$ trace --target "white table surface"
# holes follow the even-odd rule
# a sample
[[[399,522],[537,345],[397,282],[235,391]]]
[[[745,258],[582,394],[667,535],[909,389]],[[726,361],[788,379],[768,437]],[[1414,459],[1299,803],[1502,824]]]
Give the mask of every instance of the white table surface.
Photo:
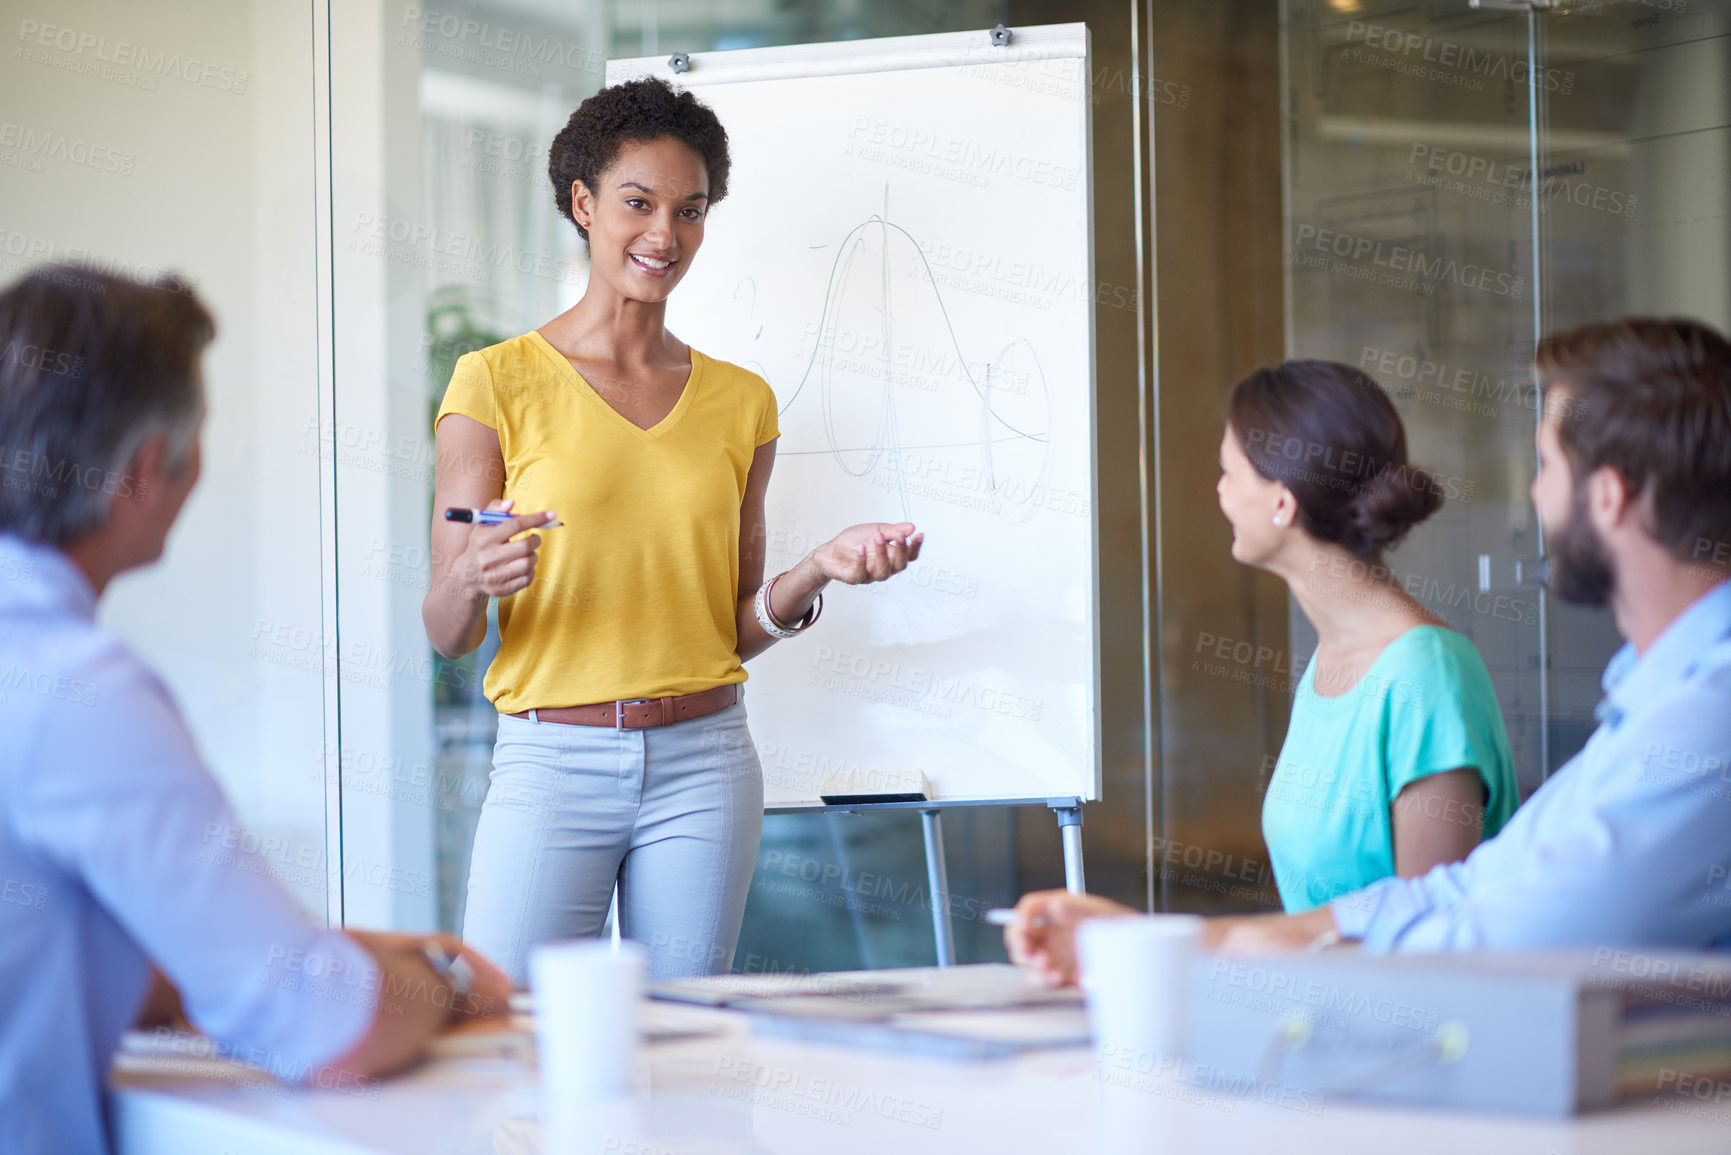
[[[1625,1108],[1563,1121],[1496,1115],[1393,1109],[1331,1098],[1310,1113],[1202,1092],[1179,1079],[1125,1074],[1102,1080],[1089,1049],[1035,1051],[1004,1061],[961,1063],[752,1037],[743,1018],[730,1012],[650,1004],[646,1014],[656,1026],[698,1025],[718,1033],[649,1045],[640,1070],[648,1090],[634,1101],[595,1111],[574,1134],[544,1134],[535,1066],[508,1032],[493,1031],[497,1053],[439,1056],[403,1076],[367,1088],[308,1089],[277,1086],[241,1068],[173,1056],[128,1059],[116,1070],[113,1099],[119,1155],[530,1155],[584,1152],[641,1155],[994,1153],[1308,1153],[1582,1155],[1731,1152],[1731,1101]],[[472,1036],[469,1045],[492,1051],[489,1042]]]

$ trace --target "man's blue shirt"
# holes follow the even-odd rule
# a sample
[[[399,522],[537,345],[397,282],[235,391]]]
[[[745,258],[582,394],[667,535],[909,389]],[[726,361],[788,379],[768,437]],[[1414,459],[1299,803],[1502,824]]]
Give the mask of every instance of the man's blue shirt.
[[[86,577],[60,552],[0,533],[0,991],[0,1150],[10,1155],[107,1151],[102,1089],[120,1036],[138,1017],[153,961],[181,991],[188,1017],[235,1058],[289,1080],[303,1079],[358,1044],[373,1020],[378,971],[359,944],[311,919],[273,878],[242,832],[217,783],[202,763],[165,685],[94,619],[95,597]]]
[[[1438,866],[1416,879],[1388,879],[1335,901],[1331,908],[1343,936],[1361,938],[1369,951],[1511,949],[1615,946],[1731,949],[1731,585],[1729,581],[1704,594],[1669,626],[1642,655],[1626,644],[1607,667],[1598,727],[1580,753],[1549,779],[1494,838],[1483,843],[1463,862]]]

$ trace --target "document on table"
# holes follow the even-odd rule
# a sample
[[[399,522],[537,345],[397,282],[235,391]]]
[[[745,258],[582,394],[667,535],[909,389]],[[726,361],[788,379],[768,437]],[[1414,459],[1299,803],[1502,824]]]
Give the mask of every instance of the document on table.
[[[651,991],[654,998],[720,1007],[749,1014],[754,1034],[961,1059],[997,1058],[1033,1048],[1086,1045],[1090,1037],[1080,994],[1073,990],[1056,991],[1037,986],[1018,968],[1001,965],[801,975],[726,976],[655,985]]]

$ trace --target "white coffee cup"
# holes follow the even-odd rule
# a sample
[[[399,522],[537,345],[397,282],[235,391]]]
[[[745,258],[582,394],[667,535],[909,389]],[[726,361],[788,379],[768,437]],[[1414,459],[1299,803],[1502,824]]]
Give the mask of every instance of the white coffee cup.
[[[1204,921],[1199,915],[1156,914],[1085,920],[1078,928],[1077,945],[1080,976],[1095,1045],[1103,1058],[1144,1068],[1161,1059],[1182,1059],[1187,1055],[1191,964],[1198,952]]]
[[[529,968],[546,1118],[572,1105],[596,1103],[629,1095],[636,1087],[636,1067],[641,1044],[639,1013],[647,966],[647,951],[638,943],[583,940],[546,943],[530,950]]]

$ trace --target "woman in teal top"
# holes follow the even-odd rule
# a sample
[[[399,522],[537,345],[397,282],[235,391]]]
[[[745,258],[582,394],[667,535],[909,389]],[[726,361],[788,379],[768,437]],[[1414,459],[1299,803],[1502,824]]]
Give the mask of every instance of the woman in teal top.
[[[1263,799],[1263,829],[1277,886],[1287,912],[1301,912],[1390,875],[1413,876],[1465,857],[1482,838],[1494,835],[1515,810],[1518,792],[1508,740],[1490,677],[1474,645],[1407,594],[1381,558],[1412,528],[1442,505],[1438,481],[1408,463],[1403,425],[1381,388],[1356,369],[1338,363],[1298,361],[1256,371],[1234,389],[1221,450],[1220,506],[1234,529],[1233,557],[1282,577],[1319,639],[1295,696],[1288,733]]]

